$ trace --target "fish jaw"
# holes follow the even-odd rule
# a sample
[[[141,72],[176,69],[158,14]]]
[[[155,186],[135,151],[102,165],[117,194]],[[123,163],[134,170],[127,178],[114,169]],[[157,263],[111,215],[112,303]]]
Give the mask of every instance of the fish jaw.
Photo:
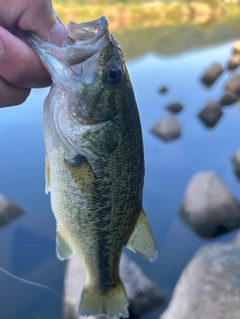
[[[44,40],[35,33],[30,31],[28,33],[28,39],[34,51],[36,52],[43,64],[50,74],[54,83],[65,88],[68,84],[72,86],[74,81],[86,85],[90,85],[96,80],[98,68],[97,57],[92,60],[90,58],[102,50],[110,41],[110,36],[108,30],[108,22],[105,16],[93,21],[79,24],[72,22],[65,26],[69,35],[63,43],[62,47],[60,47]]]

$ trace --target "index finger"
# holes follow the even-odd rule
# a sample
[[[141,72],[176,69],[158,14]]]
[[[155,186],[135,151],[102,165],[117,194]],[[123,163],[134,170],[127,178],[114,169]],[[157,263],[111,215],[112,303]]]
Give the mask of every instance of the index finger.
[[[51,80],[50,76],[46,70],[43,66],[40,60],[33,50],[22,40],[16,37],[6,30],[0,26],[0,40],[2,43],[2,47],[0,50],[0,76],[7,82],[13,85],[18,86],[24,88],[28,88],[45,87],[51,85]],[[21,34],[20,37],[25,35]]]

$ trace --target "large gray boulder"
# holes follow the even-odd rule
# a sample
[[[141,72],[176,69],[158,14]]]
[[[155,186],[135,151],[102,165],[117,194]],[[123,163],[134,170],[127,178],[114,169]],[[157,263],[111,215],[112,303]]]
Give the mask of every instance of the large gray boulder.
[[[164,116],[152,129],[152,133],[165,141],[169,141],[177,138],[180,137],[181,133],[181,127],[178,121],[175,117],[168,115],[170,116]]]
[[[240,319],[240,247],[239,240],[236,241],[228,244],[214,244],[206,246],[199,251],[185,269],[182,274],[175,288],[172,299],[169,306],[160,319]]]
[[[206,238],[212,238],[237,228],[240,227],[240,207],[238,202],[232,195],[227,187],[218,175],[214,172],[208,171],[210,172],[200,172],[193,176],[189,183],[186,190],[180,212],[181,218],[199,235]]]
[[[0,227],[2,227],[6,225],[13,220],[20,216],[24,213],[24,211],[21,207],[4,196],[5,195],[0,194]]]
[[[159,306],[163,303],[164,299],[158,288],[144,273],[135,262],[131,260],[123,253],[120,264],[120,276],[124,284],[129,303],[129,311],[131,316],[136,317],[146,314]],[[86,275],[84,266],[79,256],[76,253],[68,262],[65,276],[64,309],[63,319],[72,319],[85,318],[78,316],[78,306],[80,299],[80,295],[84,285]],[[107,319],[103,316],[97,316],[98,319]],[[97,317],[89,317],[93,319]]]

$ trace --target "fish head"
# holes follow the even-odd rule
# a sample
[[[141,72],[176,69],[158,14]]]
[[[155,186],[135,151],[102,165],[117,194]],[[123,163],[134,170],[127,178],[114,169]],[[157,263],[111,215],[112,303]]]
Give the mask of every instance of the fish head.
[[[133,94],[131,83],[129,78],[124,59],[120,46],[108,30],[108,22],[105,16],[93,21],[79,24],[71,22],[65,26],[68,34],[61,48],[60,47],[45,41],[33,32],[29,32],[29,40],[33,48],[52,77],[53,85],[57,86],[71,101],[69,104],[69,112],[76,122],[89,125],[104,122],[112,119],[120,112],[129,105],[126,97]]]

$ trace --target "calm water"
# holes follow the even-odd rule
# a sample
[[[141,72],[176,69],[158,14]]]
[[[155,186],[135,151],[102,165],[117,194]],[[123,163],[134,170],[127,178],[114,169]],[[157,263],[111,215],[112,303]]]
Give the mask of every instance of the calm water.
[[[183,269],[199,247],[211,242],[198,238],[178,219],[178,211],[188,182],[194,173],[204,170],[214,170],[219,174],[229,187],[236,198],[240,199],[239,184],[232,169],[230,158],[240,146],[239,140],[240,130],[240,109],[235,105],[224,109],[224,115],[213,130],[206,129],[198,119],[197,114],[209,100],[218,99],[222,96],[224,86],[231,73],[225,72],[211,89],[205,89],[201,84],[199,79],[204,70],[214,62],[226,63],[230,56],[233,40],[213,46],[172,55],[158,55],[150,50],[135,58],[127,61],[128,67],[135,91],[141,117],[145,145],[146,173],[144,192],[144,205],[157,242],[159,253],[158,260],[152,265],[132,253],[127,252],[158,285],[168,301]],[[44,194],[44,163],[45,157],[42,126],[42,105],[48,89],[34,90],[28,100],[22,106],[0,109],[0,192],[21,205],[26,209],[26,214],[0,230],[0,267],[19,277],[51,288],[62,294],[65,263],[58,260],[55,253],[55,222],[49,204],[49,197]],[[32,285],[9,276],[0,270],[0,303],[1,319],[39,319],[60,319],[61,297],[49,289]],[[150,131],[154,124],[167,113],[164,109],[168,102],[180,101],[184,106],[184,110],[177,116],[182,126],[182,138],[166,143],[152,135]],[[169,88],[168,94],[160,95],[157,91],[163,84]],[[158,318],[164,306],[144,318]],[[216,240],[227,241],[236,234],[231,233]]]

